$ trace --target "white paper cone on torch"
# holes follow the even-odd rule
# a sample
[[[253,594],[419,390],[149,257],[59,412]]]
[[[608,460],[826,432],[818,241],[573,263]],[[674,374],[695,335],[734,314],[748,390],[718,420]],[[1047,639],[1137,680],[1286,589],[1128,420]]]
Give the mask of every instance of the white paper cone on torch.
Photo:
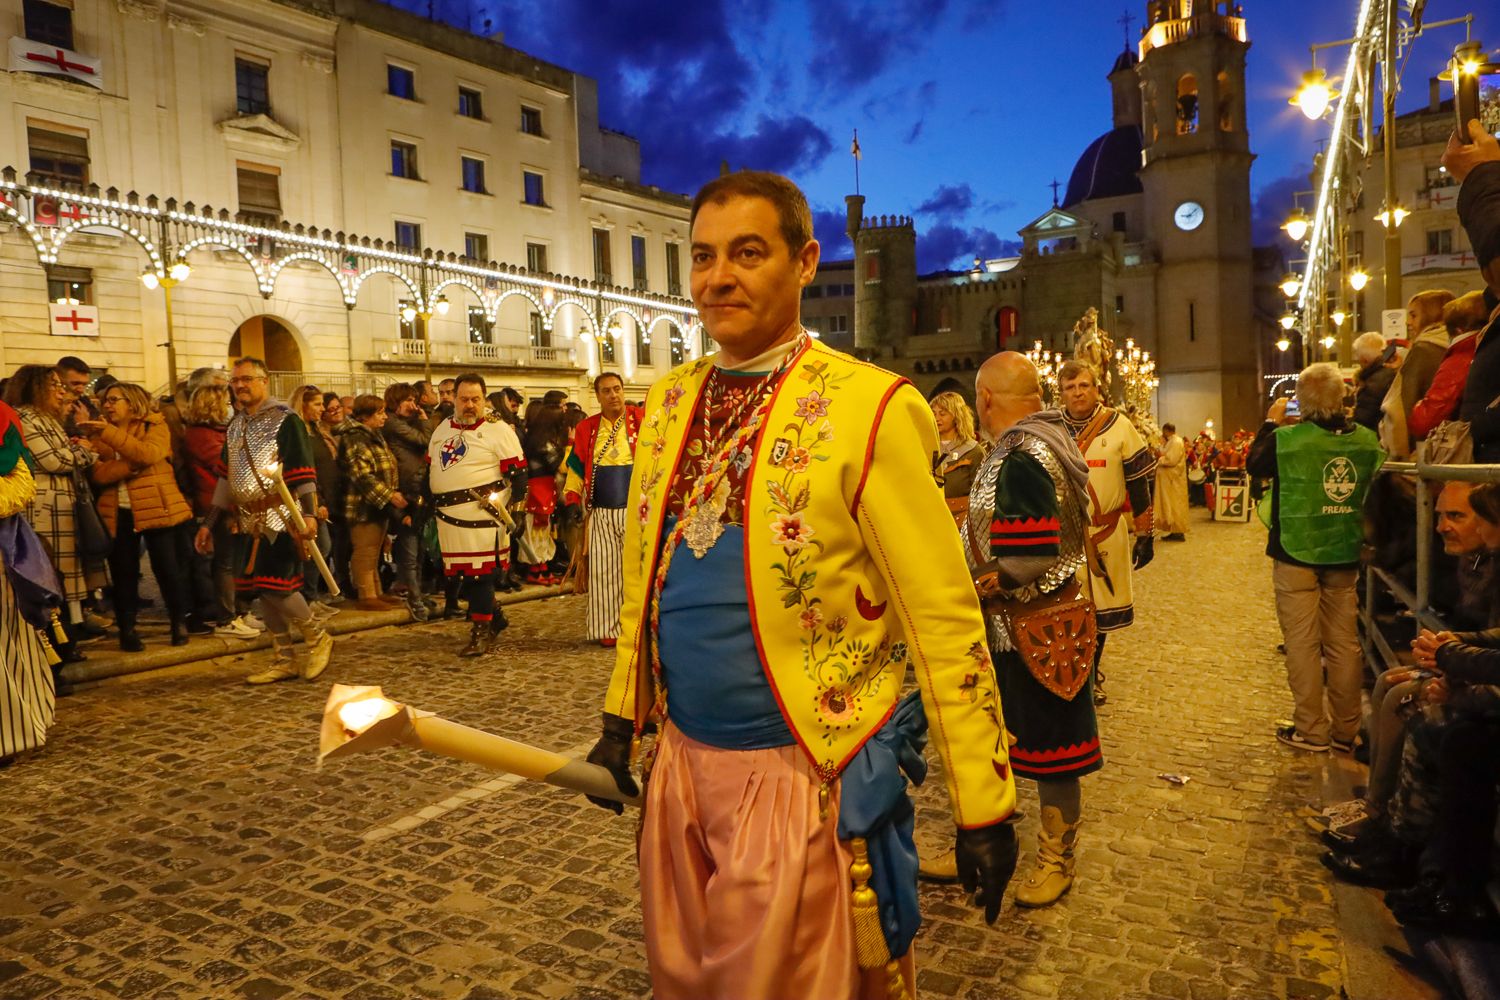
[[[334,684],[331,689],[321,725],[319,762],[362,751],[397,745],[412,746],[503,772],[635,806],[642,805],[640,796],[626,797],[606,768],[452,722],[385,698],[380,687]]]

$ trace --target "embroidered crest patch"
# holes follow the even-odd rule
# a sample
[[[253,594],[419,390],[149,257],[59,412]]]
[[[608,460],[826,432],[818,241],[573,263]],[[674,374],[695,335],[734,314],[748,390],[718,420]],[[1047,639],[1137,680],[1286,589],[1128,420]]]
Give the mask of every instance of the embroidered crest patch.
[[[440,452],[440,462],[443,469],[448,469],[461,460],[467,453],[467,443],[461,434],[444,442]]]

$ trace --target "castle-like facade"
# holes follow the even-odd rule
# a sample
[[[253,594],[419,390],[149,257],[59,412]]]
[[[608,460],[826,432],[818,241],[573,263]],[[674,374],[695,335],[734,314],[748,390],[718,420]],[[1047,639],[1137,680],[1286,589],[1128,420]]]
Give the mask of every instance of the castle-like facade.
[[[1275,261],[1263,262],[1259,278],[1251,239],[1250,150],[1245,111],[1246,22],[1237,3],[1152,0],[1137,49],[1121,53],[1108,74],[1114,126],[1088,146],[1071,173],[1065,197],[1021,230],[1021,256],[975,263],[972,270],[918,276],[915,265],[917,231],[909,216],[866,216],[863,196],[847,197],[849,235],[854,245],[854,321],[849,347],[906,375],[928,393],[952,388],[971,396],[974,368],[997,349],[1027,350],[1039,340],[1046,349],[1071,352],[1073,323],[1092,305],[1117,345],[1130,338],[1154,355],[1161,380],[1157,411],[1163,418],[1193,428],[1213,419],[1219,427],[1255,426],[1264,408],[1260,387],[1264,346],[1275,340],[1279,301],[1264,292],[1279,276]]]

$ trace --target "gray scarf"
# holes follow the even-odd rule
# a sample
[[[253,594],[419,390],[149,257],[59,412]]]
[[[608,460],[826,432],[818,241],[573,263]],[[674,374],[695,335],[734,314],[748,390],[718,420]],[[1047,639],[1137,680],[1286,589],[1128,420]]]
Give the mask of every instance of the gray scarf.
[[[1059,410],[1047,409],[1028,415],[1012,426],[1009,430],[1022,430],[1039,438],[1051,449],[1069,475],[1080,494],[1086,497],[1089,476],[1087,463],[1078,448]]]

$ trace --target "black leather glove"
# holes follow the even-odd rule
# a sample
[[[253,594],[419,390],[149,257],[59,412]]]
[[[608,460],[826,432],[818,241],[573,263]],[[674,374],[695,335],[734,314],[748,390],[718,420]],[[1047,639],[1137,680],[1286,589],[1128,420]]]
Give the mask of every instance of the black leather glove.
[[[1141,569],[1151,562],[1154,557],[1154,537],[1148,534],[1144,534],[1136,537],[1134,544],[1132,556],[1132,563],[1133,569]]]
[[[1016,868],[1018,856],[1018,845],[1013,826],[1007,821],[975,829],[959,828],[955,848],[958,876],[965,893],[978,893],[975,902],[984,909],[986,922],[993,925],[1000,912],[1002,898]]]
[[[631,746],[634,733],[633,721],[604,712],[602,735],[586,757],[587,762],[604,767],[612,774],[620,791],[631,796],[639,795],[639,788],[631,773],[630,766]],[[587,795],[588,800],[619,815],[623,812],[623,804],[619,801]]]

